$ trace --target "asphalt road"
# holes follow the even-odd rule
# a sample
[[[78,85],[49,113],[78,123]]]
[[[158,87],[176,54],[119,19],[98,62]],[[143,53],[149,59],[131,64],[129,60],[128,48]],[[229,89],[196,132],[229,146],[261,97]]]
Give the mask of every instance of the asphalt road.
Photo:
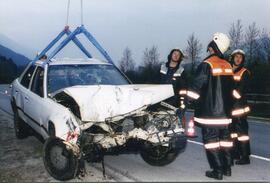
[[[133,154],[114,156],[106,156],[105,161],[106,171],[108,176],[111,177],[110,181],[208,181],[214,181],[204,176],[204,172],[209,169],[204,150],[201,143],[200,130],[197,129],[198,138],[194,139],[190,139],[186,151],[179,155],[177,159],[170,165],[163,167],[154,167],[147,164],[141,159],[140,155]],[[233,166],[233,173],[232,177],[224,177],[224,181],[261,181],[270,182],[270,123],[265,123],[257,121],[249,121],[250,129],[251,144],[252,156],[250,165],[240,166]],[[12,112],[10,107],[8,93],[5,92],[7,86],[0,86],[0,106],[1,110],[6,112],[9,117],[5,118],[8,123],[12,124]],[[86,169],[93,171],[93,167],[96,170],[101,170],[101,164],[88,164]],[[100,178],[102,174],[101,171],[96,171],[95,173]],[[81,181],[96,181],[88,177]],[[39,181],[38,175],[37,178],[27,180]],[[44,171],[42,171],[44,176],[50,176],[46,174],[44,175]],[[0,162],[0,168],[1,166],[2,162]],[[1,137],[4,134],[0,134]],[[46,178],[41,180],[47,180]]]

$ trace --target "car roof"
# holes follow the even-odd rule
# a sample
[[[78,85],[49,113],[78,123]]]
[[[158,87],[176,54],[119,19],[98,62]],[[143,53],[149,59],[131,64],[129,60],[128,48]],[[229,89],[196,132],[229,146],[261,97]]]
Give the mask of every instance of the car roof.
[[[49,65],[76,65],[80,64],[85,65],[92,65],[97,64],[112,65],[106,61],[101,60],[94,58],[90,58],[86,59],[82,58],[55,58],[57,59],[52,59],[50,63],[49,61]],[[34,64],[42,66],[44,63],[43,61],[39,60]]]

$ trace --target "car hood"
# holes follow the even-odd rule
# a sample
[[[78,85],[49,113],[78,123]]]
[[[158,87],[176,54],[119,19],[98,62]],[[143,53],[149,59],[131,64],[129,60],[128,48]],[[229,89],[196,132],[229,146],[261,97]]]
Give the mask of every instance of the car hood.
[[[172,85],[108,85],[94,85],[92,86],[76,86],[70,87],[60,90],[53,94],[54,96],[58,93],[63,92],[72,97],[77,103],[80,109],[81,116],[81,120],[86,122],[88,121],[97,122],[104,121],[108,118],[110,118],[121,115],[124,115],[137,110],[145,106],[152,105],[162,101],[174,95],[173,89]]]

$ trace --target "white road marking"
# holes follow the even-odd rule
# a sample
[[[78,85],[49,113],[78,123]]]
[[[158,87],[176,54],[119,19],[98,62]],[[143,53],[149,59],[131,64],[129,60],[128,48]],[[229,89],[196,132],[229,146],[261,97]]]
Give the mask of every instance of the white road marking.
[[[191,140],[189,140],[187,141],[195,144],[202,145],[203,147],[203,143]]]
[[[266,161],[270,162],[270,158],[266,158],[261,156],[251,154],[250,156],[254,158]],[[204,144],[203,143],[191,140],[188,140],[188,142],[203,146]]]
[[[264,157],[251,154],[250,156],[254,158],[260,159],[263,160],[270,162],[270,159],[268,158],[266,158]]]

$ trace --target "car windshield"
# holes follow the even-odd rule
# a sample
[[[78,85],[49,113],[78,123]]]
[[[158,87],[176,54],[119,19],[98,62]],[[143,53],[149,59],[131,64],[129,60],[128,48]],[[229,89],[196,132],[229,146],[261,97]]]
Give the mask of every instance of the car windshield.
[[[80,64],[76,65],[52,65],[49,67],[48,74],[48,92],[49,94],[54,92],[57,90],[77,85],[122,85],[129,84],[128,80],[113,66],[111,65],[101,65],[96,64],[90,65],[83,65]]]

